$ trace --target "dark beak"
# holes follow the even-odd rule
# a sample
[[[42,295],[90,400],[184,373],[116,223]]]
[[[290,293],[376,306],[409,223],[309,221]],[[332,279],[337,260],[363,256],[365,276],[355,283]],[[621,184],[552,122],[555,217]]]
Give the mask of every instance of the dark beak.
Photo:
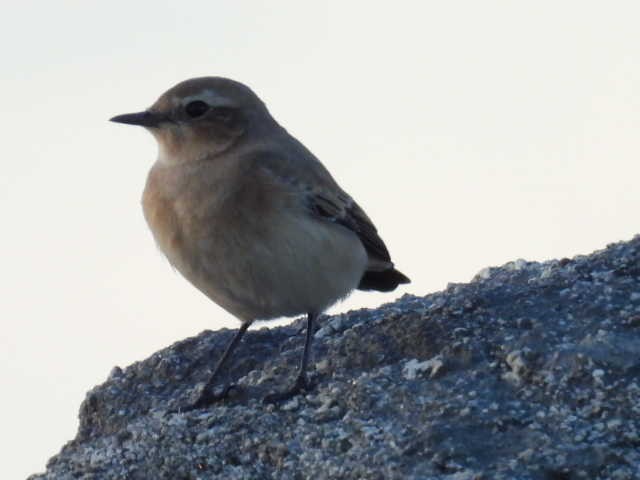
[[[109,120],[113,122],[148,127],[157,127],[163,122],[169,120],[163,115],[149,111],[145,111],[141,112],[118,115]]]

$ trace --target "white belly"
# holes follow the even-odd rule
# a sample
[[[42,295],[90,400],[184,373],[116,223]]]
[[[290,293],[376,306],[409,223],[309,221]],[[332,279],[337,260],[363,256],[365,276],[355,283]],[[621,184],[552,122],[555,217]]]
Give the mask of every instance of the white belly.
[[[197,255],[199,265],[194,269],[189,267],[183,274],[213,300],[242,320],[267,319],[309,313],[320,313],[338,300],[348,295],[359,283],[367,264],[367,254],[356,235],[340,226],[300,216],[283,218],[279,225],[270,225],[263,235],[250,238],[242,238],[235,232],[219,232],[208,239],[200,242]]]
[[[367,266],[367,255],[360,241],[355,234],[343,227],[291,212],[286,215],[278,215],[278,223],[262,218],[263,225],[254,225],[250,228],[240,225],[230,229],[213,224],[204,229],[192,229],[189,235],[176,217],[170,226],[161,225],[153,219],[163,217],[146,214],[158,245],[173,266],[188,280],[212,300],[243,321],[266,319],[310,313],[320,313],[356,288]]]

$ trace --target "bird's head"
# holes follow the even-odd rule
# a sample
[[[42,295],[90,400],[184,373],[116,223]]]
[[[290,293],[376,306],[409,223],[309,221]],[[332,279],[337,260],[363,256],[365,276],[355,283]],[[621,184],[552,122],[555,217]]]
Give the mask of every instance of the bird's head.
[[[119,115],[109,119],[113,122],[143,126],[153,134],[159,144],[159,160],[168,163],[180,163],[196,161],[217,155],[236,145],[243,138],[252,133],[257,134],[275,125],[264,104],[250,88],[241,83],[221,77],[202,77],[183,81],[167,91],[148,109],[141,112]]]

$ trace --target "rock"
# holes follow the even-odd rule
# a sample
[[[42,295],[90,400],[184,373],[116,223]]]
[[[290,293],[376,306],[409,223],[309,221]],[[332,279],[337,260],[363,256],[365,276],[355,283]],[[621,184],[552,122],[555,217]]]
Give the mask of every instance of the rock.
[[[30,476],[31,480],[94,479],[337,479],[640,479],[640,236],[586,256],[538,263],[521,260],[483,270],[468,284],[452,284],[444,291],[421,297],[407,295],[378,309],[354,311],[321,320],[314,341],[312,390],[280,405],[263,405],[263,395],[285,388],[294,378],[303,343],[304,319],[287,326],[249,331],[221,381],[239,383],[232,397],[207,409],[182,413],[178,410],[198,391],[231,335],[231,331],[206,332],[177,343],[126,369],[114,368],[108,380],[90,391],[81,407],[79,434],[48,462],[46,473]]]

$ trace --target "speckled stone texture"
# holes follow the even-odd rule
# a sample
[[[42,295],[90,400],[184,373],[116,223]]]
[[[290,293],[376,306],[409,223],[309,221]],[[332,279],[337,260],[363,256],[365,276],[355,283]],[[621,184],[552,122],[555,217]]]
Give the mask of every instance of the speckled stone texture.
[[[179,409],[194,399],[233,331],[207,332],[177,343],[126,369],[114,368],[107,382],[90,390],[81,408],[79,434],[48,462],[47,471],[30,479],[302,479],[614,479],[640,479],[640,236],[631,241],[615,244],[588,256],[537,263],[520,260],[480,272],[470,283],[449,285],[445,291],[421,297],[407,295],[378,309],[356,311],[320,319],[311,366],[314,389],[279,405],[265,405],[260,401],[265,394],[285,387],[294,376],[303,342],[303,320],[298,320],[286,327],[250,331],[236,353],[224,380],[239,383],[229,399],[210,408],[181,413]]]

